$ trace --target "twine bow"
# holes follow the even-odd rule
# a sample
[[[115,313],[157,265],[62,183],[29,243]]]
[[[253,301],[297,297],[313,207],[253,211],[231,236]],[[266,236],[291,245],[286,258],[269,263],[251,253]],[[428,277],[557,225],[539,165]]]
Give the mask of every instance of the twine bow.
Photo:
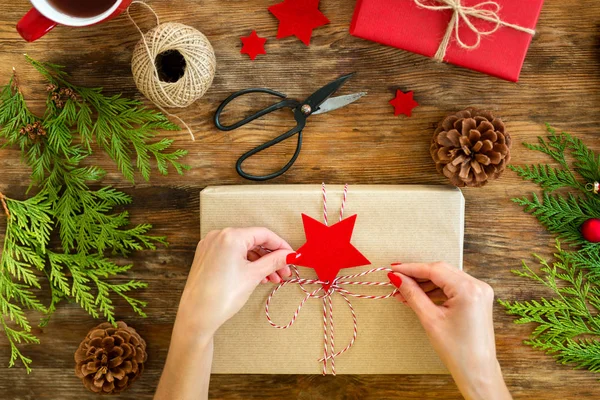
[[[434,57],[436,61],[441,62],[444,60],[453,32],[457,43],[462,49],[472,50],[476,48],[480,45],[482,36],[492,35],[502,27],[508,27],[531,35],[535,35],[535,30],[507,22],[501,19],[499,13],[501,8],[499,4],[494,1],[484,1],[472,6],[467,6],[462,4],[462,0],[431,0],[439,5],[434,5],[426,0],[414,0],[416,5],[427,10],[438,11],[452,10],[453,13],[444,36]],[[476,35],[476,41],[472,44],[468,44],[461,38],[459,26],[461,21]],[[471,20],[471,18],[487,21],[493,24],[491,29],[481,29],[475,26]]]
[[[323,300],[323,317],[324,351],[323,356],[318,361],[323,363],[323,375],[327,375],[327,367],[330,362],[332,375],[336,375],[335,366],[335,358],[349,350],[354,344],[357,338],[358,329],[356,313],[349,297],[364,299],[377,300],[390,298],[398,292],[396,288],[390,294],[376,296],[354,293],[341,286],[345,285],[380,286],[393,286],[390,282],[383,282],[354,281],[350,280],[374,273],[383,271],[390,272],[390,268],[377,268],[351,275],[339,276],[334,279],[329,288],[326,292],[322,285],[330,283],[314,279],[307,279],[301,278],[297,267],[292,264],[291,269],[294,277],[281,282],[268,296],[265,307],[266,316],[270,325],[278,329],[288,329],[295,323],[300,312],[308,300],[312,298]],[[288,324],[284,325],[277,325],[271,318],[269,309],[273,296],[281,289],[288,284],[298,284],[305,295]],[[339,351],[335,352],[334,335],[333,302],[332,297],[335,292],[343,298],[351,312],[353,323],[353,335],[348,345]],[[328,220],[327,216],[326,195],[325,186],[323,183],[324,220],[326,225]],[[342,206],[340,212],[340,222],[343,218],[343,213],[347,197],[347,184],[344,189]],[[311,291],[303,286],[312,284],[319,285],[317,289]]]

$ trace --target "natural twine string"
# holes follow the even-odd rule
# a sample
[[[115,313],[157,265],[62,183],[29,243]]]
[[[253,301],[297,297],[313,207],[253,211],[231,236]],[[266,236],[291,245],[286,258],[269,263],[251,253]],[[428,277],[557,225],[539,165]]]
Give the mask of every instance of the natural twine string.
[[[7,215],[7,219],[11,217],[6,201],[4,200],[8,199],[0,192],[0,203],[1,203],[5,213]]]
[[[176,107],[181,108],[187,107],[203,96],[211,85],[214,78],[216,67],[216,60],[213,48],[207,38],[200,32],[194,28],[180,23],[169,23],[161,24],[158,15],[149,5],[142,1],[133,1],[132,5],[137,3],[145,6],[154,14],[157,26],[145,34],[131,16],[128,7],[127,14],[130,20],[139,32],[142,38],[134,50],[132,61],[132,73],[138,89],[164,113],[179,120],[187,129],[194,141],[194,136],[189,126],[179,117],[168,112],[164,108]],[[170,51],[178,51],[185,60],[185,68],[183,76],[175,82],[165,82],[160,79],[159,72],[155,62],[158,55]]]
[[[499,4],[493,1],[485,1],[472,6],[466,6],[462,4],[462,0],[431,0],[441,5],[433,5],[427,0],[414,0],[415,4],[424,9],[435,11],[453,10],[452,17],[448,25],[446,32],[434,57],[436,61],[441,62],[444,60],[453,32],[458,45],[462,48],[469,50],[477,48],[481,41],[482,36],[492,35],[502,27],[508,27],[531,35],[535,35],[535,30],[506,22],[498,14],[501,8]],[[462,40],[459,27],[461,20],[475,34],[476,40],[474,44],[469,45]],[[484,20],[492,23],[493,27],[487,30],[477,28],[469,18],[474,18]]]
[[[270,325],[278,329],[288,329],[295,323],[301,310],[310,298],[323,299],[323,317],[324,351],[323,356],[318,361],[323,363],[323,375],[327,375],[327,368],[330,363],[332,375],[336,375],[335,364],[335,358],[347,351],[354,345],[357,338],[358,329],[356,313],[349,297],[374,300],[387,299],[399,292],[395,289],[389,294],[377,296],[358,294],[343,288],[342,285],[383,286],[393,286],[388,282],[350,281],[349,279],[359,278],[374,273],[383,271],[390,272],[390,268],[377,268],[352,275],[340,276],[336,277],[331,284],[329,290],[325,291],[322,285],[330,283],[314,279],[307,279],[301,278],[297,267],[292,264],[291,269],[294,277],[281,282],[268,296],[265,306],[266,317]],[[278,325],[271,319],[269,308],[273,297],[279,290],[289,284],[298,284],[305,295],[287,325]],[[335,352],[334,335],[333,303],[332,298],[333,293],[338,293],[349,307],[353,321],[353,335],[348,345],[338,352]],[[342,220],[347,196],[348,184],[344,189],[343,201],[340,213],[340,221]],[[322,187],[324,207],[324,218],[327,222],[327,206],[325,184]],[[303,286],[307,284],[313,284],[320,285],[317,289],[310,291]]]

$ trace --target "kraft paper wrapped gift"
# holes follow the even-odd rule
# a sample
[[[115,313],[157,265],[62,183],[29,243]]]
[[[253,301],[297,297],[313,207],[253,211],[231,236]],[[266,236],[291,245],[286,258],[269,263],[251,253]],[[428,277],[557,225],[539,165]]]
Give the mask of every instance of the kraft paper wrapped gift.
[[[458,188],[442,186],[408,186],[350,185],[344,217],[358,214],[351,243],[372,262],[370,266],[342,270],[339,275],[348,275],[379,267],[387,267],[394,262],[423,262],[444,261],[462,269],[464,225],[464,198]],[[243,309],[220,329],[215,338],[213,373],[247,374],[321,374],[324,364],[317,360],[323,356],[323,300],[311,298],[305,304],[293,326],[285,330],[276,329],[269,324],[265,315],[265,302],[276,285],[270,283],[259,286]],[[358,335],[354,347],[334,359],[337,374],[443,374],[448,372],[430,345],[425,333],[411,310],[392,297],[381,300],[350,298],[357,315]],[[321,185],[252,185],[211,187],[202,191],[200,198],[200,220],[202,238],[210,231],[231,227],[264,226],[279,234],[295,249],[305,243],[301,212],[322,222],[323,206]],[[287,325],[305,294],[296,283],[282,288],[273,298],[269,309],[272,318],[278,325]],[[336,352],[345,347],[352,339],[353,325],[350,310],[339,293],[333,293]],[[338,221],[344,186],[329,185],[326,190],[330,225]],[[349,290],[356,293],[378,295],[390,293],[393,287],[369,287],[354,285]],[[388,282],[386,272],[377,272],[355,280]],[[313,269],[298,267],[302,278],[316,279]],[[312,290],[319,286],[307,285]]]

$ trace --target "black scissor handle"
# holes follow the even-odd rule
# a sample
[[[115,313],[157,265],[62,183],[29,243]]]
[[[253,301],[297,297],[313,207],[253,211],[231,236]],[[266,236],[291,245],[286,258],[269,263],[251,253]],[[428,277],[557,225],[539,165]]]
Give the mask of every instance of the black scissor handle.
[[[264,88],[251,88],[236,92],[231,95],[222,102],[215,113],[214,122],[218,129],[224,131],[231,131],[274,111],[283,108],[293,108],[297,107],[299,103],[295,100],[287,99],[286,95],[270,89]],[[228,126],[221,124],[220,117],[225,107],[231,102],[238,97],[249,93],[265,93],[282,98],[283,100],[251,115],[238,122]]]
[[[236,163],[236,170],[239,175],[246,179],[256,181],[264,181],[272,179],[282,175],[295,163],[300,153],[302,145],[302,138],[304,123],[299,123],[299,124],[284,134],[249,151],[241,156]],[[297,133],[298,137],[297,147],[294,154],[287,164],[278,171],[267,175],[259,175],[259,176],[246,173],[242,167],[243,162],[254,155],[293,136]]]

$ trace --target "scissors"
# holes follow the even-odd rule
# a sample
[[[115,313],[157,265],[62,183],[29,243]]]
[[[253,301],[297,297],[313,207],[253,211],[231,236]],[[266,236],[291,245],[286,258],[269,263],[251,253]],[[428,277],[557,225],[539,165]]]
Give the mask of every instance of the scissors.
[[[270,113],[283,108],[288,108],[292,110],[297,125],[285,133],[247,152],[240,157],[236,164],[237,173],[245,179],[257,181],[266,181],[282,175],[294,164],[300,154],[302,143],[302,134],[308,117],[338,109],[354,102],[364,96],[367,92],[361,92],[343,96],[331,97],[354,73],[342,76],[319,89],[305,100],[301,101],[288,98],[285,94],[266,88],[251,88],[235,92],[222,102],[215,113],[214,122],[218,129],[224,131],[232,131]],[[267,175],[252,175],[243,170],[242,165],[244,161],[262,151],[284,141],[294,135],[298,135],[297,147],[294,154],[287,164],[278,171]],[[220,120],[222,112],[227,105],[238,97],[250,93],[266,93],[281,98],[282,100],[251,115],[234,124],[228,126],[221,124]]]

